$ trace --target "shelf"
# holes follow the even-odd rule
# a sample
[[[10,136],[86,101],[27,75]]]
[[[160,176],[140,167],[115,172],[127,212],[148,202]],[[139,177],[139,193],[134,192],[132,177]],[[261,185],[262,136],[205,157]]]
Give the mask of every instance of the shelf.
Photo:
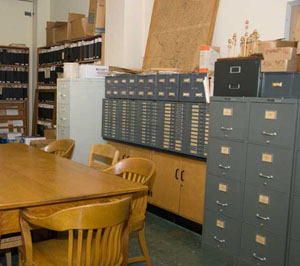
[[[0,100],[0,103],[25,103],[29,100],[27,99],[23,100]]]
[[[26,83],[8,83],[0,82],[0,85],[6,86],[4,85],[15,86],[27,86],[30,84]]]
[[[57,86],[57,84],[48,84],[42,83],[38,83],[38,86]]]
[[[0,131],[1,129],[5,129],[18,128],[24,128],[24,129],[28,127],[24,126],[12,126],[14,125],[7,127],[0,127]]]
[[[26,120],[26,116],[11,116],[5,115],[7,116],[0,116],[0,120]]]
[[[54,93],[58,90],[56,89],[38,89],[35,91],[40,92],[50,92]]]
[[[55,63],[51,64],[47,64],[39,65],[39,69],[42,68],[48,67],[59,66],[63,66],[64,64],[65,63],[77,63],[81,64],[90,63],[97,62],[101,62],[101,59],[90,59],[88,60],[82,60],[78,61],[70,62],[67,61],[63,63],[61,64],[57,64]]]
[[[0,64],[0,67],[10,67],[23,68],[27,69],[30,67],[27,65],[16,65],[4,64]]]
[[[22,50],[29,51],[29,48],[27,47],[11,46],[6,46],[0,45],[0,49],[16,50]]]

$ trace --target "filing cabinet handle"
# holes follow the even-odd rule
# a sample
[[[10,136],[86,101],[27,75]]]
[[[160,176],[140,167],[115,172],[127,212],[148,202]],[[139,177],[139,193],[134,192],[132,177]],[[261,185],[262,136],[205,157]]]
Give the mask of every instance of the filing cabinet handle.
[[[217,236],[214,236],[214,240],[215,240],[220,243],[225,243],[225,242],[224,238],[223,240],[217,238]]]
[[[270,133],[270,132],[263,131],[262,134],[268,136],[277,136],[277,133],[275,132]]]
[[[178,180],[178,176],[177,176],[179,169],[177,168],[175,172],[175,179]]]
[[[268,179],[273,179],[273,177],[271,174],[270,176],[262,174],[263,173],[259,173],[259,177],[260,177]]]
[[[219,163],[218,167],[223,169],[227,169],[225,170],[230,169],[230,166],[224,166],[220,164]]]
[[[184,172],[184,170],[182,170],[181,173],[181,177],[180,177],[182,182],[184,182],[183,176]]]
[[[229,205],[226,203],[222,203],[217,200],[216,203],[218,205],[223,207],[227,207]]]
[[[231,84],[229,84],[229,89],[240,89],[240,85],[238,82],[237,86],[235,86]]]
[[[260,257],[256,255],[258,254],[254,253],[253,252],[253,257],[261,261],[265,261],[268,260],[264,257]]]
[[[264,217],[257,213],[256,216],[258,218],[265,221],[269,221],[270,219],[270,217]]]
[[[221,130],[226,131],[233,131],[233,128],[230,128],[224,127],[222,125]]]

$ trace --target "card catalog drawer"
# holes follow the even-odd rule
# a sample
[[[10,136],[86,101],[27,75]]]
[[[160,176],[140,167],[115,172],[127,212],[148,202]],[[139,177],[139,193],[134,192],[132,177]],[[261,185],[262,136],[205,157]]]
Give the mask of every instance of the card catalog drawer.
[[[247,137],[248,125],[248,106],[246,103],[238,102],[222,102],[212,101],[210,108],[210,133],[212,137],[218,137],[236,140],[243,140]]]
[[[244,179],[245,175],[246,151],[246,144],[242,143],[235,142],[210,138],[208,154],[209,154],[208,161],[208,172],[227,177],[234,178],[239,180]]]
[[[249,144],[248,147],[247,163],[246,178],[246,182],[250,184],[257,185],[288,193],[290,189],[291,178],[292,172],[293,156],[293,152],[292,150],[269,147],[259,145]]]
[[[244,215],[244,220],[249,223],[260,227],[265,229],[276,233],[280,233],[284,234],[286,230],[287,224],[289,203],[289,199],[288,194],[262,188],[255,187],[250,185],[246,185],[245,192]]]
[[[285,147],[292,147],[294,144],[294,134],[296,121],[297,109],[297,104],[263,103],[252,103],[251,106],[250,116],[249,137],[249,141],[253,143],[257,143],[273,145]]]
[[[222,251],[226,251],[230,253],[235,255],[239,254],[241,233],[241,222],[235,220],[219,214],[217,214],[207,209],[205,211],[203,238],[203,242],[218,249]]]
[[[229,216],[235,218],[242,218],[243,205],[244,189],[244,185],[240,182],[231,180],[221,177],[211,175],[207,175],[206,195],[205,206],[213,211],[221,213]]]

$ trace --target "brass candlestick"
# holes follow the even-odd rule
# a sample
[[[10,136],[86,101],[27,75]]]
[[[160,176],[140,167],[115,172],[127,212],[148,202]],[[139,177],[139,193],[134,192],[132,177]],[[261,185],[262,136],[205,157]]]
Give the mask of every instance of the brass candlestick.
[[[237,35],[238,34],[234,33],[232,39],[233,46],[232,53],[232,57],[234,57],[235,56],[235,52],[237,39]]]

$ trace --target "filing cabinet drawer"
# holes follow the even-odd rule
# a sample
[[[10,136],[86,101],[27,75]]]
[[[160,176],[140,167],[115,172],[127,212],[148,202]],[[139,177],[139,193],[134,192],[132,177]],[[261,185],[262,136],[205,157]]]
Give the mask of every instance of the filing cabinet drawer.
[[[295,179],[294,192],[300,194],[300,151],[299,149],[296,153],[296,168]]]
[[[58,87],[57,98],[57,103],[68,104],[70,103],[70,89],[68,88],[63,88]]]
[[[58,103],[57,106],[57,114],[61,116],[68,117],[70,117],[70,105],[68,104],[64,104]]]
[[[65,127],[69,127],[70,125],[70,114],[68,113],[58,113],[57,116],[57,125],[59,125]]]
[[[260,69],[261,59],[248,59],[238,60],[234,59],[234,60],[222,60],[215,62],[215,72],[214,91],[214,95],[219,96],[234,96],[238,97],[242,96],[247,97],[255,97],[259,96],[260,92],[261,80],[261,74]]]
[[[58,126],[57,129],[57,139],[65,139],[70,138],[70,128],[68,127]]]
[[[210,108],[210,131],[211,137],[218,137],[242,141],[246,139],[247,135],[248,127],[248,104],[240,102],[222,102],[212,101]]]
[[[297,195],[293,196],[292,211],[291,222],[291,226],[290,235],[291,237],[300,241],[300,196],[295,196]]]
[[[241,254],[241,259],[249,264],[255,266],[259,265],[264,266],[284,266],[285,252],[285,248],[286,240],[285,238],[250,225],[243,223],[242,235]]]
[[[180,95],[180,99],[181,101],[202,102],[206,102],[204,86],[204,82],[205,80],[206,74],[198,74],[192,73],[194,74],[189,74],[183,75],[181,80]]]
[[[288,258],[288,266],[296,266],[300,265],[300,251],[299,253],[300,247],[300,241],[292,239],[289,240]]]
[[[207,175],[206,198],[206,207],[216,212],[235,218],[241,218],[242,216],[243,206],[244,186],[241,182],[225,179],[227,178],[218,177],[211,175]]]
[[[112,98],[113,96],[113,88],[111,87],[105,89],[105,94],[106,98]]]
[[[297,104],[282,104],[278,103],[274,104],[270,103],[251,103],[250,117],[249,136],[249,142],[256,143],[267,144],[286,147],[292,147],[294,144],[294,133],[296,121],[297,109]]]
[[[288,215],[289,202],[289,198],[288,194],[262,188],[255,187],[248,184],[245,189],[244,217],[246,222],[260,227],[270,231],[284,234],[286,232]]]
[[[226,251],[230,253],[235,255],[239,254],[240,243],[241,231],[241,222],[225,216],[218,214],[206,209],[205,211],[203,238],[203,242],[218,249],[222,251]]]
[[[293,159],[293,152],[292,150],[277,148],[263,146],[259,145],[249,144],[248,147],[247,163],[246,178],[246,182],[257,186],[261,186],[283,192],[289,193],[290,189],[292,171]]]
[[[105,79],[105,88],[109,88],[113,87],[113,83],[114,77],[110,76],[106,76]]]
[[[246,144],[237,142],[215,139],[210,137],[208,155],[209,153],[208,164],[208,172],[223,176],[240,180],[243,180],[245,176],[246,158]]]

